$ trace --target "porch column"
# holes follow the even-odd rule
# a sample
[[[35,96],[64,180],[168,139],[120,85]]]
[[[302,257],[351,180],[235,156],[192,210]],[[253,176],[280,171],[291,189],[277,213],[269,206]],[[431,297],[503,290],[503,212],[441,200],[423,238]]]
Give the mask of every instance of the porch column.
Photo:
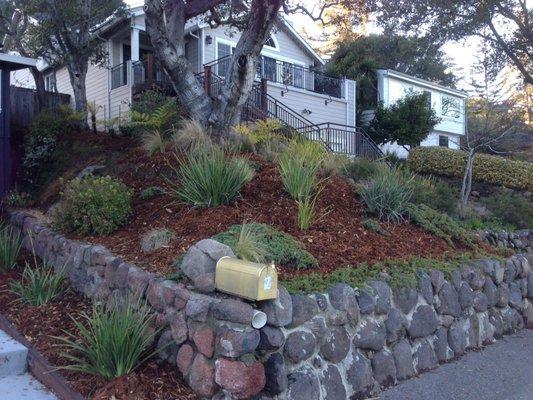
[[[140,60],[140,43],[139,45],[140,39],[139,41],[140,33],[140,29],[136,27],[132,27],[131,32],[131,59],[132,63]]]

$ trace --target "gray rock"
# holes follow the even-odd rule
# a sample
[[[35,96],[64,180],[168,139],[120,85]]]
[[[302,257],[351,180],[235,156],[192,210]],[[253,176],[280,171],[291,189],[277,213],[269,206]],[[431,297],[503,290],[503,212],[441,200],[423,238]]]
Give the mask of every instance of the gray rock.
[[[437,315],[432,307],[427,305],[420,305],[413,314],[411,322],[408,328],[408,333],[412,338],[416,338],[425,337],[433,333],[437,329],[439,325],[439,321]]]
[[[498,289],[494,283],[491,279],[487,279],[483,288],[483,292],[487,298],[488,303],[488,307],[493,307],[497,304],[498,300]]]
[[[347,312],[348,320],[352,326],[356,326],[359,320],[360,315],[360,311],[353,288],[346,284],[342,283],[338,283],[330,288],[328,293],[330,302],[333,307],[338,310]]]
[[[414,354],[414,360],[418,373],[421,373],[430,370],[435,369],[438,365],[438,361],[434,351],[431,345],[427,340],[423,340],[420,344],[416,350]]]
[[[188,336],[188,329],[187,322],[185,316],[183,312],[177,312],[170,315],[167,315],[167,319],[170,323],[171,333],[175,343],[179,345],[186,341]]]
[[[284,348],[284,353],[286,357],[294,363],[298,363],[309,358],[314,354],[316,346],[316,340],[315,336],[311,333],[306,331],[295,331],[288,335]]]
[[[296,327],[308,321],[314,317],[319,311],[317,302],[311,297],[304,295],[297,294],[292,296],[292,301],[293,317],[291,322],[290,327]]]
[[[325,359],[334,363],[337,363],[343,360],[347,355],[350,348],[350,339],[346,330],[344,327],[332,327],[329,331],[325,337],[323,345],[321,347],[321,354]]]
[[[187,301],[185,309],[186,315],[190,318],[196,321],[202,322],[206,322],[212,305],[215,303],[215,299],[208,296],[203,295],[199,294],[192,294],[189,300]]]
[[[530,273],[527,278],[527,289],[528,297],[529,299],[533,299],[533,273]]]
[[[250,328],[239,329],[230,327],[225,325],[222,325],[216,328],[216,339],[215,346],[217,354],[219,354],[225,357],[238,358],[246,354],[253,353],[258,346],[260,341],[260,336],[259,331],[250,327]]]
[[[292,300],[291,296],[284,287],[280,286],[278,288],[279,295],[277,299],[262,302],[260,308],[267,316],[267,324],[280,327],[286,326],[291,323],[293,317]]]
[[[371,364],[367,357],[364,356],[362,352],[355,350],[352,355],[352,360],[346,372],[346,380],[351,386],[357,398],[362,398],[368,394],[373,385],[373,376]]]
[[[498,287],[498,295],[497,306],[503,308],[507,307],[509,303],[509,300],[510,294],[508,285],[505,283],[501,283]]]
[[[386,335],[386,331],[385,326],[382,322],[378,322],[374,320],[367,319],[362,321],[355,333],[353,341],[353,345],[358,348],[372,350],[377,351],[382,349],[385,344]]]
[[[515,281],[516,282],[511,282],[509,285],[509,305],[514,308],[518,310],[522,310],[524,307],[524,303],[522,297],[522,293],[521,288],[519,283]]]
[[[416,305],[418,301],[418,292],[414,289],[405,287],[395,291],[394,294],[394,302],[400,309],[404,314],[409,314]]]
[[[414,376],[415,374],[412,355],[411,348],[408,341],[404,339],[397,343],[393,348],[392,353],[394,358],[398,380],[403,380],[408,379]]]
[[[431,270],[430,269],[429,274],[435,293],[439,292],[445,280],[445,277],[443,272],[438,270]]]
[[[476,292],[474,296],[473,305],[474,309],[478,312],[482,312],[487,310],[488,308],[488,300],[486,295],[482,292]]]
[[[462,268],[462,276],[465,281],[470,285],[473,290],[481,290],[484,285],[485,281],[485,277],[479,268],[471,265],[464,265]]]
[[[433,287],[431,281],[431,280],[428,274],[422,271],[419,271],[418,276],[418,289],[428,304],[432,304],[433,302]]]
[[[254,314],[254,309],[250,305],[239,300],[233,299],[223,299],[223,300],[213,305],[212,310],[214,318],[219,320],[248,325],[251,324],[252,319]]]
[[[167,229],[153,229],[142,235],[141,239],[140,244],[141,251],[146,253],[151,252],[168,245],[174,236],[174,232]]]
[[[395,365],[394,358],[390,352],[386,350],[382,350],[376,353],[372,359],[372,366],[374,374],[374,377],[379,384],[384,387],[390,386],[394,384],[396,380],[396,369]]]
[[[454,321],[456,319],[452,316],[448,315],[443,315],[441,316],[440,317],[441,325],[447,328],[449,328]]]
[[[453,358],[453,352],[448,346],[448,333],[446,328],[441,327],[436,331],[434,342],[433,342],[435,354],[439,362],[444,362],[449,360]]]
[[[502,310],[503,329],[504,333],[508,334],[513,333],[523,328],[524,324],[523,318],[518,311],[512,308],[508,307],[508,308]]]
[[[88,175],[92,175],[97,176],[101,175],[104,170],[105,170],[105,166],[103,165],[90,165],[88,166],[87,166],[83,169],[77,174],[76,179],[81,179],[86,176]]]
[[[287,372],[284,359],[282,355],[278,353],[273,353],[267,360],[264,364],[266,379],[265,390],[272,395],[276,395],[286,390],[288,385]]]
[[[178,345],[174,341],[170,330],[168,329],[161,334],[157,344],[158,354],[159,358],[171,364],[172,365],[176,365],[176,358],[178,351]]]
[[[282,347],[285,342],[285,336],[281,329],[267,325],[260,330],[260,340],[258,348],[259,350],[268,351],[275,350]]]
[[[347,397],[343,382],[340,373],[338,369],[335,365],[329,364],[327,368],[323,372],[321,379],[320,379],[322,387],[325,393],[324,400],[331,400],[346,399]]]
[[[326,316],[327,318],[327,324],[333,326],[344,325],[348,322],[347,313],[346,311],[333,310],[328,312]]]
[[[453,286],[458,291],[463,281],[460,269],[456,268],[451,271],[451,282]]]
[[[387,343],[391,343],[396,341],[404,337],[406,332],[407,320],[403,314],[399,311],[393,307],[390,312],[385,322],[386,332],[386,337]]]
[[[515,264],[514,264],[511,259],[506,261],[506,266],[504,274],[504,282],[509,284],[514,281],[518,274],[517,268]]]
[[[455,289],[449,282],[445,282],[442,286],[440,291],[438,295],[439,299],[439,304],[437,308],[438,312],[442,314],[446,314],[451,315],[455,317],[459,316],[461,311],[461,307],[459,303],[457,291]]]
[[[195,244],[188,250],[183,259],[180,267],[183,272],[193,283],[196,289],[201,292],[209,293],[215,291],[215,274],[216,264],[220,258],[225,256],[234,257],[234,254],[230,247],[211,239],[204,239]]]
[[[458,292],[459,299],[459,303],[462,309],[464,310],[472,306],[474,299],[474,292],[469,285],[465,282],[463,282]]]
[[[315,372],[309,366],[305,366],[292,373],[288,377],[288,388],[286,394],[286,400],[320,400],[320,384]]]
[[[467,344],[467,340],[468,334],[466,326],[465,321],[461,320],[453,323],[448,331],[448,342],[450,347],[454,353],[455,356],[459,356],[465,353]]]
[[[374,312],[375,304],[374,295],[369,292],[373,289],[367,288],[363,288],[357,292],[356,296],[360,311],[361,314],[370,314]]]
[[[380,281],[372,281],[367,284],[373,289],[375,300],[375,312],[378,314],[387,314],[391,307],[391,291],[389,286],[387,283]]]
[[[498,260],[493,260],[494,262],[494,275],[493,277],[494,283],[498,285],[502,283],[504,278],[505,270],[505,266]]]

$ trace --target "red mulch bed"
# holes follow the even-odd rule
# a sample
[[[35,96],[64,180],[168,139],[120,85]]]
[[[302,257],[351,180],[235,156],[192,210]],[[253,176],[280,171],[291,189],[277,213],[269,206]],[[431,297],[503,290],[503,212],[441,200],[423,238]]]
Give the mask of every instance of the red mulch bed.
[[[59,367],[68,365],[69,361],[61,356],[62,349],[58,347],[58,341],[52,336],[64,336],[63,330],[74,332],[76,327],[69,315],[78,316],[82,311],[90,312],[90,305],[89,301],[73,291],[69,291],[59,299],[39,308],[18,302],[16,295],[9,291],[9,283],[11,279],[19,280],[21,275],[21,267],[16,270],[0,273],[0,311],[52,365]],[[153,362],[148,362],[130,375],[112,380],[108,380],[90,375],[66,370],[60,371],[70,385],[78,392],[93,399],[104,400],[110,399],[123,400],[175,400],[196,399],[195,395],[191,391],[182,381],[176,368],[169,365],[157,365]]]
[[[161,195],[151,200],[141,200],[138,195],[143,189],[153,186],[167,187],[163,174],[168,175],[170,171],[164,155],[148,158],[141,148],[130,147],[124,150],[124,154],[111,172],[135,189],[134,213],[128,225],[108,237],[92,237],[78,238],[105,245],[126,260],[163,275],[173,272],[171,263],[194,243],[225,230],[232,225],[251,221],[266,223],[291,234],[300,240],[309,252],[315,256],[320,264],[318,272],[327,272],[347,265],[416,256],[426,256],[437,257],[452,249],[445,241],[428,233],[409,223],[385,227],[391,234],[385,236],[366,230],[361,223],[367,216],[351,185],[342,177],[335,177],[328,180],[318,202],[319,213],[330,212],[310,229],[306,231],[299,230],[296,225],[297,208],[294,201],[285,193],[276,167],[255,156],[251,158],[260,168],[251,182],[247,184],[235,205],[200,209],[188,206],[167,195]],[[141,253],[139,246],[140,236],[151,228],[164,228],[173,229],[176,235],[169,246],[149,254]],[[286,270],[281,266],[281,275],[291,275],[298,272]]]

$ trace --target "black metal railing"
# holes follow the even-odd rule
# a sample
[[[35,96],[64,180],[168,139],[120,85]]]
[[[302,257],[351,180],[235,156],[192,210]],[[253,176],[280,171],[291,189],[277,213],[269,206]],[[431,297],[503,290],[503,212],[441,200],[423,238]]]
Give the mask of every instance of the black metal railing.
[[[111,76],[111,89],[115,89],[128,84],[128,67],[130,63],[126,62],[112,67],[110,72]]]
[[[345,98],[344,79],[341,79],[329,76],[320,71],[303,66],[287,62],[280,61],[266,56],[261,56],[258,61],[256,73],[256,79],[266,79],[271,82],[303,89],[337,98]],[[210,66],[215,73],[221,77],[226,78],[228,74],[231,61],[231,56],[227,56],[204,65]]]
[[[142,85],[148,83],[157,85],[162,89],[167,90],[172,90],[172,83],[165,72],[155,63],[153,58],[148,58],[148,59],[137,61],[132,63],[132,69],[133,85]]]

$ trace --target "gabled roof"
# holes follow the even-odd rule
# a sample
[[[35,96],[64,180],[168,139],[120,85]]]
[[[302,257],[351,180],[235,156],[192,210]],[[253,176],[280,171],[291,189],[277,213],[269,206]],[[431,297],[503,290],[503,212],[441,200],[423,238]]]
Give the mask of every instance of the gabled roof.
[[[423,79],[412,76],[398,71],[387,69],[379,69],[378,73],[383,76],[396,78],[403,81],[417,84],[417,85],[431,89],[434,89],[457,96],[463,98],[468,97],[468,93],[460,90],[451,88]]]

